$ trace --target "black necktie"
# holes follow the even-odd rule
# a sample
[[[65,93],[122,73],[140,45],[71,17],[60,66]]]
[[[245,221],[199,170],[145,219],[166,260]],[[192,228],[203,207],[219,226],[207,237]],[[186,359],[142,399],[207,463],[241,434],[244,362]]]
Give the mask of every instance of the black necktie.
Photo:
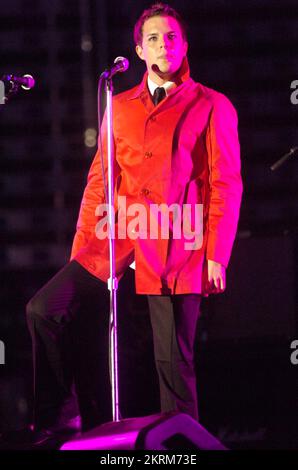
[[[165,89],[162,87],[157,87],[154,92],[153,97],[153,102],[155,106],[162,100],[165,98],[166,94]]]

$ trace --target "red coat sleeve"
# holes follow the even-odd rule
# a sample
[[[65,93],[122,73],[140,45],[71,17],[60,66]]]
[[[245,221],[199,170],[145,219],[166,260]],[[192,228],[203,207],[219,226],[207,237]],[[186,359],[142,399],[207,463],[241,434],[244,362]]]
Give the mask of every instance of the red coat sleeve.
[[[238,121],[237,114],[231,103],[224,95],[217,93],[214,105],[211,114],[207,134],[207,144],[209,171],[210,194],[208,218],[208,233],[206,258],[218,262],[227,267],[236,234],[243,188],[240,170],[240,150],[237,127]]]
[[[100,204],[105,202],[104,185],[100,152],[98,144],[98,148],[90,168],[87,179],[87,184],[84,191],[82,199],[78,218],[76,227],[76,231],[73,242],[70,259],[73,259],[80,250],[82,248],[86,246],[91,236],[95,235],[95,227],[99,219],[99,217],[95,215],[96,207]],[[107,154],[107,131],[106,112],[102,122],[101,128],[103,147],[104,173],[105,173],[106,185],[108,181]],[[115,164],[114,171],[114,180],[117,175],[117,167]],[[114,156],[116,153],[116,149],[114,144]]]

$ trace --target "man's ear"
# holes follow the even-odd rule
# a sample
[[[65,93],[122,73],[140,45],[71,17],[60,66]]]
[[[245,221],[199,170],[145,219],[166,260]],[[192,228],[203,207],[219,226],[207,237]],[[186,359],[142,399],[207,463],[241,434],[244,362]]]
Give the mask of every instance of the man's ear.
[[[188,49],[188,43],[186,40],[184,43],[184,51],[185,57],[187,55]]]
[[[141,46],[139,45],[137,45],[135,51],[136,49],[136,52],[138,56],[141,60],[145,60],[143,54],[143,50]]]

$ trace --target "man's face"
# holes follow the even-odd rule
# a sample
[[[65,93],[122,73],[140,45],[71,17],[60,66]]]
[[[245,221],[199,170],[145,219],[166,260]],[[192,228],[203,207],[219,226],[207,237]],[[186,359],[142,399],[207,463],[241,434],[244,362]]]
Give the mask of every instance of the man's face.
[[[136,45],[136,51],[139,57],[146,62],[149,77],[154,81],[160,84],[172,79],[180,67],[183,59],[186,55],[188,46],[187,42],[183,38],[181,29],[179,24],[175,18],[167,16],[157,16],[147,19],[143,26],[143,34],[142,45]]]

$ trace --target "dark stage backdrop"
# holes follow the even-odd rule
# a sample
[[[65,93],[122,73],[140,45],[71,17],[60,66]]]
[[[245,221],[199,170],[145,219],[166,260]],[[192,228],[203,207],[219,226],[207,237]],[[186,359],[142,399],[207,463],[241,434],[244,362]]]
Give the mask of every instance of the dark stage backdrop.
[[[297,127],[298,109],[290,84],[298,78],[297,63],[298,37],[298,6],[296,0],[275,1],[263,0],[237,1],[212,0],[198,1],[168,1],[181,12],[189,26],[189,57],[192,78],[226,94],[238,110],[244,184],[244,194],[237,240],[228,273],[228,290],[222,297],[206,299],[198,328],[197,343],[198,390],[202,423],[226,442],[237,447],[298,447],[293,418],[298,411],[297,380],[298,366],[290,362],[290,343],[297,338],[297,282],[298,158],[293,156],[279,171],[271,173],[270,165],[298,143]],[[29,422],[32,399],[31,345],[24,318],[24,308],[27,301],[68,259],[86,175],[96,148],[97,127],[96,104],[97,79],[101,71],[119,55],[127,56],[131,64],[129,71],[114,78],[114,86],[117,93],[140,82],[145,68],[134,52],[132,29],[138,16],[150,1],[82,0],[12,0],[0,3],[0,73],[33,74],[37,84],[30,92],[18,94],[7,106],[0,105],[0,312],[0,340],[5,344],[5,364],[0,366],[0,432]],[[145,297],[135,296],[133,290],[133,273],[128,272],[120,291],[121,359],[121,379],[123,415],[138,416],[158,411],[158,387],[153,365],[151,333]]]

